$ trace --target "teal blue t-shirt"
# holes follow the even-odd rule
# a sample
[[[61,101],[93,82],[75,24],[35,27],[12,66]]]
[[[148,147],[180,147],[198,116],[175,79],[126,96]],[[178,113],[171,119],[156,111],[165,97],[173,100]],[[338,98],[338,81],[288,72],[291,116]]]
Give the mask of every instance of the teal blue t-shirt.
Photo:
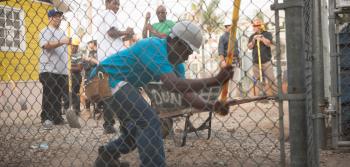
[[[173,66],[168,60],[167,46],[166,39],[152,37],[150,38],[142,39],[133,45],[129,48],[116,53],[110,56],[101,62],[98,67],[98,70],[109,74],[109,83],[111,87],[115,87],[115,85],[121,81],[125,81],[131,84],[136,87],[141,87],[152,81],[159,81],[161,76],[165,74],[172,73],[176,73],[180,78],[185,78],[185,69],[184,64]],[[96,75],[96,68],[93,73],[92,75]]]

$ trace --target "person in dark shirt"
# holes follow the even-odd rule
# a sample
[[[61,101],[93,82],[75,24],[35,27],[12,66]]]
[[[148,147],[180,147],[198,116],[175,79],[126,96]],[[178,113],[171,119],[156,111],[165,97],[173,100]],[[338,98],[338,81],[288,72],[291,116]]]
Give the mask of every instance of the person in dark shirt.
[[[274,73],[273,70],[273,65],[271,60],[272,56],[271,51],[271,46],[273,45],[272,40],[272,35],[270,32],[266,31],[263,22],[259,19],[254,19],[252,23],[254,34],[251,35],[249,39],[248,46],[249,49],[252,50],[253,64],[253,73],[254,77],[258,84],[257,85],[260,91],[259,95],[266,95],[273,96],[277,91]],[[262,78],[260,78],[260,69],[262,74]],[[261,70],[259,64],[259,60],[261,64]],[[260,54],[260,60],[258,59]],[[259,48],[258,46],[259,43]]]
[[[218,49],[220,61],[220,66],[222,66],[226,63],[224,63],[227,56],[227,53],[229,40],[231,25],[231,20],[228,20],[224,22],[225,32],[221,35],[219,40]],[[240,57],[239,56],[239,52],[237,39],[234,44],[234,57],[236,58]],[[235,59],[237,60],[239,59]],[[237,62],[239,61],[235,61]]]
[[[226,66],[226,61],[228,46],[230,34],[231,24],[231,20],[226,20],[224,24],[225,30],[225,31],[220,37],[218,46],[219,58],[220,67],[222,67]],[[235,97],[240,96],[240,93],[239,88],[237,83],[239,82],[239,74],[240,73],[236,72],[234,77],[233,78],[232,84],[229,85],[230,95],[231,97]],[[237,69],[236,67],[235,71],[238,71],[239,61],[239,53],[238,44],[237,40],[235,40],[234,47],[234,62],[232,63],[236,64]]]

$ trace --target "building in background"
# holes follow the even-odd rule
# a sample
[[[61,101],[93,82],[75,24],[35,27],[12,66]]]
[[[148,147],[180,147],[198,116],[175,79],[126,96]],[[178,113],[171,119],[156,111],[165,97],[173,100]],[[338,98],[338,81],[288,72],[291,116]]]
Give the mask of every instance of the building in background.
[[[7,81],[12,80],[19,81],[38,80],[38,71],[39,66],[38,61],[41,50],[39,46],[38,37],[41,29],[45,27],[48,23],[47,10],[53,6],[48,0],[4,0],[0,2],[0,76],[0,81]]]

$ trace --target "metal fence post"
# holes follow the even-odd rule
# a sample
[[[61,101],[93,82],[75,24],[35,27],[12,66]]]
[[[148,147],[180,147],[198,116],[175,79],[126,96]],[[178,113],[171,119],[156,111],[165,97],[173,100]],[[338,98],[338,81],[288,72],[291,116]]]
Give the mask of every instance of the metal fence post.
[[[311,77],[312,81],[312,106],[309,119],[313,129],[308,135],[312,139],[307,141],[313,141],[312,146],[309,146],[310,155],[308,155],[312,157],[308,157],[309,165],[314,166],[319,166],[319,150],[321,147],[325,147],[325,136],[324,129],[325,131],[324,116],[325,103],[324,94],[324,72],[323,67],[322,38],[322,26],[320,9],[321,5],[319,0],[313,0],[310,10],[311,10],[312,18],[311,25],[312,35],[311,39],[312,51],[311,67],[312,71]]]
[[[331,59],[330,57],[331,85],[331,105],[335,107],[335,111],[339,111],[339,107],[338,103],[339,99],[338,80],[338,72],[337,68],[338,60],[336,44],[336,15],[334,9],[335,11],[335,0],[329,0],[328,4],[329,8],[329,27],[330,55]],[[332,148],[337,148],[338,146],[338,123],[337,118],[338,120],[338,116],[336,116],[337,112],[333,112],[335,113],[332,113],[332,143]]]
[[[323,41],[322,36],[322,31],[321,10],[321,4],[319,0],[314,0],[313,13],[313,44],[312,42],[313,48],[313,71],[312,75],[313,81],[313,106],[314,124],[315,129],[314,134],[316,148],[315,150],[315,154],[318,158],[319,152],[319,148],[323,148],[326,146],[324,129],[325,131],[324,116],[325,105],[324,84],[324,77],[323,60],[322,45]]]
[[[274,4],[271,7],[272,10],[275,10],[275,19],[276,39],[276,56],[277,76],[278,96],[280,97],[278,101],[279,113],[279,119],[280,145],[281,151],[280,156],[280,165],[281,167],[285,167],[286,165],[285,144],[285,140],[284,121],[283,101],[282,96],[283,96],[282,85],[282,78],[281,59],[281,44],[280,33],[281,29],[280,28],[280,24],[279,9],[275,8],[275,5],[278,5],[278,0],[274,0]]]
[[[304,45],[303,13],[302,0],[287,0],[283,3],[290,6],[285,8],[286,26],[286,33],[287,55],[288,77],[288,86],[290,130],[291,158],[291,166],[296,167],[307,166],[307,139],[306,135],[307,130],[306,121],[306,113],[305,94],[306,90],[305,83],[305,64],[304,49],[303,45]],[[301,67],[299,68],[293,68],[295,67]]]

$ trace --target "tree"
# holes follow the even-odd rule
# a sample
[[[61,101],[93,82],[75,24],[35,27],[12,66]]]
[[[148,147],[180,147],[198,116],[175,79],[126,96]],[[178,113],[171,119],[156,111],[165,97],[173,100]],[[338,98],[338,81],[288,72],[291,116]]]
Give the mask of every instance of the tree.
[[[217,33],[220,31],[220,27],[223,23],[223,16],[218,14],[216,10],[220,1],[221,0],[213,0],[211,1],[207,4],[204,0],[200,0],[200,2],[196,4],[192,3],[191,7],[193,12],[192,18],[189,18],[198,22],[199,22],[204,31],[205,32],[209,35],[209,39],[211,39],[213,33]],[[205,69],[205,58],[204,51],[205,41],[202,45],[202,67],[204,71]]]
[[[220,27],[223,23],[223,16],[218,14],[217,13],[218,3],[219,5],[220,0],[213,0],[208,3],[210,4],[207,4],[204,0],[200,0],[200,2],[198,4],[192,3],[192,11],[194,12],[193,16],[193,20],[194,20],[198,21],[201,25],[204,31],[208,33],[210,39],[213,33],[217,33],[220,31]]]

